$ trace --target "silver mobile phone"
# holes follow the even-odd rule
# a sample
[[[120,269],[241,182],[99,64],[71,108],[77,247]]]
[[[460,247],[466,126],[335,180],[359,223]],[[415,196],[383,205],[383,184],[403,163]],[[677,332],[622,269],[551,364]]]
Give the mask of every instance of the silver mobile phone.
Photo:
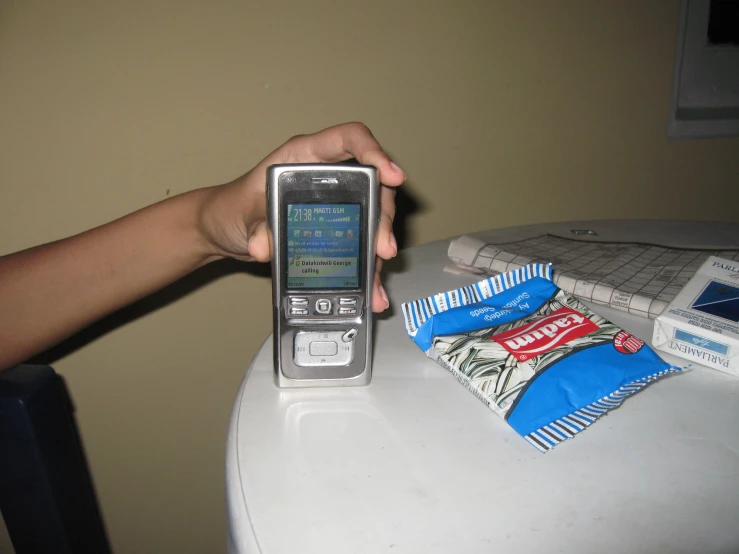
[[[335,386],[367,385],[371,378],[372,326],[372,292],[375,258],[375,236],[379,213],[379,188],[376,169],[370,166],[342,164],[293,164],[270,166],[267,177],[268,219],[273,239],[273,338],[275,383],[280,387]]]

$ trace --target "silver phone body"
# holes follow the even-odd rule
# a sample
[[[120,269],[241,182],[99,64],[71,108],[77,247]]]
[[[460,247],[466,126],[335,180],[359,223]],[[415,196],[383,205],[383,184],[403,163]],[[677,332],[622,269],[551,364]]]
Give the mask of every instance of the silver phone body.
[[[376,169],[371,166],[335,164],[292,164],[270,166],[267,177],[268,218],[273,240],[272,280],[273,286],[273,343],[275,384],[280,387],[360,386],[369,384],[371,376],[372,334],[372,292],[375,258],[375,237],[379,213],[379,186]]]

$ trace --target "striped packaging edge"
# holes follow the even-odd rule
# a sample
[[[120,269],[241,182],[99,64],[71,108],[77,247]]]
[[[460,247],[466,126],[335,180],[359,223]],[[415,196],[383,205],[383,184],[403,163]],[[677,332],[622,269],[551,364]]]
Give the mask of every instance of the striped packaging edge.
[[[416,335],[420,327],[434,315],[459,307],[480,302],[535,277],[541,277],[552,281],[552,264],[533,263],[514,270],[491,277],[470,285],[402,304],[401,308],[403,313],[406,330],[411,337]]]

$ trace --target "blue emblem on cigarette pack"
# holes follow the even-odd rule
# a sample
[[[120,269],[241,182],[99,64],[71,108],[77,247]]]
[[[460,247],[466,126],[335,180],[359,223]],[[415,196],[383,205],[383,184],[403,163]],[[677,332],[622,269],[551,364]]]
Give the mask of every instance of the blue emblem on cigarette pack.
[[[689,308],[717,317],[734,322],[739,322],[739,288],[723,283],[711,280],[692,303]]]

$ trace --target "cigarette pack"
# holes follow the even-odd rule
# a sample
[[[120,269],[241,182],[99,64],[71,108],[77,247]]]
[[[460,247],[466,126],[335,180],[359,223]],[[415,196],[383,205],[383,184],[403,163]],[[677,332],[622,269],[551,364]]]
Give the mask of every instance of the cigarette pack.
[[[654,348],[739,377],[739,262],[711,256],[708,259],[656,320],[654,328],[653,341]]]

